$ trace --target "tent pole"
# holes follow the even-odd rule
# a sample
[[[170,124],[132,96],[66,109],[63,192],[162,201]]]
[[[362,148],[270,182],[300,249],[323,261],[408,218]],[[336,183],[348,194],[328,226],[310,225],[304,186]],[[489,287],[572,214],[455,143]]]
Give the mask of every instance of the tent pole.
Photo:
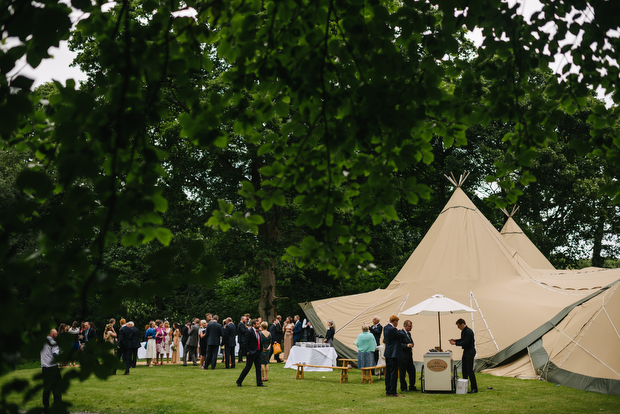
[[[440,312],[438,312],[438,316],[439,332],[439,351],[441,351],[442,350],[441,345],[441,325],[440,316]]]

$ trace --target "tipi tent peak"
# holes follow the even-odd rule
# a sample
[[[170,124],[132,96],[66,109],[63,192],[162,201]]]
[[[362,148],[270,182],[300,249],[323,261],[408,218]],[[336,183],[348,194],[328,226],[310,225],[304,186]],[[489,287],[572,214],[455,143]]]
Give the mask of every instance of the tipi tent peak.
[[[451,171],[450,173],[451,178],[450,176],[449,178],[445,173],[444,175],[456,188],[460,188],[470,174],[469,172],[464,172],[464,173],[460,175],[458,182]]]
[[[514,205],[516,206],[513,206],[512,211],[509,213],[506,208],[501,209],[508,218],[512,218],[517,211],[518,211],[519,207],[519,206]]]

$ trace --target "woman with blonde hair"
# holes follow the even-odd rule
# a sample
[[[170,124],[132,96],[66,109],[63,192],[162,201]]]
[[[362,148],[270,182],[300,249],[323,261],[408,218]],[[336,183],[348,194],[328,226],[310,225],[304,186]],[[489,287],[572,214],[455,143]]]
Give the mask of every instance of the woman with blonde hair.
[[[147,341],[146,348],[146,360],[147,366],[152,367],[151,362],[153,358],[157,358],[156,342],[156,338],[157,334],[155,327],[156,326],[154,321],[150,321],[148,328],[145,333],[145,337]],[[157,359],[155,363],[156,366]]]
[[[262,381],[268,381],[269,361],[270,357],[271,339],[270,333],[268,329],[268,323],[264,320],[261,324],[260,338],[261,354],[261,367]]]
[[[170,363],[170,357],[172,337],[172,331],[170,327],[169,321],[165,321],[164,324],[164,331],[165,335],[164,340],[164,352],[166,355],[166,363]],[[163,354],[162,356],[162,365],[163,363]]]
[[[368,325],[364,324],[362,326],[362,333],[358,336],[356,340],[356,344],[358,351],[358,368],[370,367],[374,366],[374,352],[376,348],[376,341],[374,336],[371,332],[370,334]]]

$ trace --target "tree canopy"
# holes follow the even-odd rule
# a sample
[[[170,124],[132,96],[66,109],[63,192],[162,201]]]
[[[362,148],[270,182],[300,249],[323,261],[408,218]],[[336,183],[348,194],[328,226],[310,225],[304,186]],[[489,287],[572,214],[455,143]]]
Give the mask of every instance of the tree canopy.
[[[70,315],[74,306],[86,308],[88,298],[99,296],[102,309],[116,309],[123,299],[160,296],[181,284],[213,282],[222,268],[197,226],[234,231],[252,246],[279,246],[261,257],[265,280],[260,293],[273,300],[268,279],[278,258],[342,278],[372,270],[374,258],[369,249],[376,226],[397,223],[399,202],[414,206],[430,197],[430,187],[422,177],[438,160],[476,138],[469,132],[499,122],[507,128],[493,137],[497,156],[486,178],[501,188],[490,200],[502,207],[515,202],[527,184],[536,182],[550,148],[560,152],[565,148],[602,174],[589,197],[607,196],[593,207],[603,212],[620,201],[618,105],[592,104],[582,122],[588,133],[563,134],[565,116],[584,111],[594,90],[601,89],[618,104],[618,13],[620,5],[610,1],[546,0],[529,21],[518,14],[519,2],[511,6],[499,0],[404,0],[280,0],[186,1],[121,0],[110,8],[103,1],[73,0],[70,6],[58,0],[4,0],[0,15],[3,38],[18,38],[18,45],[0,50],[0,69],[7,74],[23,56],[33,68],[49,56],[48,49],[71,37],[81,45],[81,62],[90,79],[81,89],[70,80],[45,99],[30,90],[33,81],[21,75],[0,78],[0,141],[3,147],[24,154],[25,167],[14,180],[21,192],[3,195],[11,200],[0,216],[1,309],[10,322],[1,345],[0,371],[11,370],[17,353],[38,350],[54,316]],[[178,194],[192,183],[195,194],[214,192],[196,179],[196,173],[223,179],[215,205],[195,205],[206,214],[202,224],[166,216],[172,204],[192,201]],[[118,245],[139,248],[150,277],[139,284],[129,283],[119,291],[121,261],[112,266],[109,254]],[[567,58],[561,73],[540,79],[558,52]],[[485,37],[478,48],[468,43],[463,34],[478,27]],[[302,237],[280,238],[283,224],[304,229]],[[93,371],[103,377],[109,371],[83,362],[81,379]],[[69,16],[73,9],[84,14],[73,30]],[[107,359],[104,349],[88,355]]]

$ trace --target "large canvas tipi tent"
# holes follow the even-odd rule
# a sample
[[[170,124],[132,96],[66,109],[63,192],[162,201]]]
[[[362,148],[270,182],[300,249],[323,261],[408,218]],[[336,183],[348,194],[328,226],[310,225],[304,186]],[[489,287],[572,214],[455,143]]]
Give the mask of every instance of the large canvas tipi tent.
[[[301,304],[307,316],[312,322],[317,332],[325,331],[326,320],[333,319],[336,329],[335,346],[342,357],[356,358],[355,340],[359,334],[363,323],[370,324],[374,316],[380,316],[384,325],[391,314],[397,314],[438,293],[474,308],[478,311],[465,317],[476,336],[478,367],[493,367],[518,356],[534,341],[549,331],[549,321],[560,321],[574,304],[584,300],[620,278],[620,270],[590,269],[580,273],[533,268],[505,239],[478,210],[461,188],[457,187],[454,193],[424,238],[397,275],[387,288],[360,294],[314,301]],[[432,317],[402,315],[400,319],[411,319],[413,323],[414,359],[420,362],[424,353],[437,345],[437,319]],[[442,325],[444,339],[459,337],[460,332],[449,317],[445,316]],[[453,346],[457,359],[461,353]]]

